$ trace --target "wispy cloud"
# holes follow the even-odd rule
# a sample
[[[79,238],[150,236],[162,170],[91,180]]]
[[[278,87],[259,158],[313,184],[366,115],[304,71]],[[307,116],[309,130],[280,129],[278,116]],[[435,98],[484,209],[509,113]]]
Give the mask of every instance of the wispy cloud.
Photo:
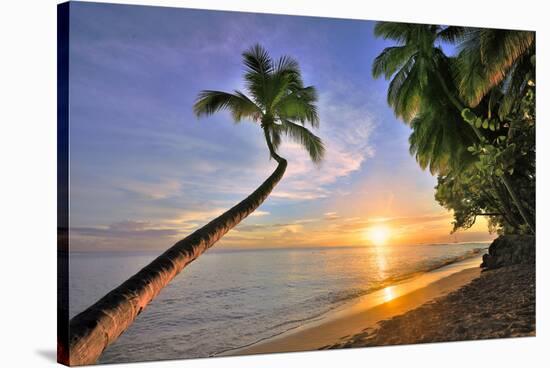
[[[321,94],[319,102],[321,125],[317,133],[323,140],[326,147],[325,159],[320,166],[313,165],[303,148],[296,144],[290,143],[284,143],[281,148],[282,155],[289,158],[289,165],[283,182],[274,191],[272,195],[277,198],[296,200],[308,200],[328,197],[334,189],[330,187],[341,179],[359,170],[364,161],[374,156],[375,151],[371,141],[371,137],[376,125],[372,116],[361,101],[346,99],[342,98],[341,93],[330,90]],[[361,95],[358,91],[347,91],[351,94]]]
[[[324,218],[327,220],[335,220],[340,219],[340,216],[336,213],[338,212],[327,212],[324,214]]]
[[[253,217],[262,217],[267,216],[271,213],[267,211],[257,210],[248,216]]]
[[[157,237],[174,236],[179,234],[179,231],[172,229],[160,227],[144,221],[124,221],[122,222],[114,223],[106,227],[72,227],[71,230],[75,234],[86,236],[99,237],[123,238],[134,237]]]
[[[131,13],[117,6],[78,3],[75,7],[71,54],[71,222],[72,245],[80,249],[163,249],[216,217],[243,199],[261,184],[275,168],[275,162],[269,158],[262,132],[257,125],[245,122],[235,127],[228,112],[221,112],[199,122],[191,109],[198,92],[203,89],[231,90],[243,87],[241,52],[256,42],[263,44],[275,58],[286,53],[299,61],[306,82],[317,87],[319,94],[320,129],[312,129],[326,144],[326,158],[321,166],[314,165],[301,147],[289,142],[282,143],[281,154],[290,162],[284,177],[263,205],[241,224],[223,238],[221,243],[235,246],[320,245],[351,244],[350,236],[376,221],[386,221],[397,228],[433,232],[448,235],[449,219],[397,218],[396,214],[420,214],[432,211],[433,180],[419,180],[420,171],[407,151],[409,130],[395,120],[385,102],[386,82],[371,80],[370,62],[385,45],[372,37],[372,23],[281,16],[161,9],[152,12],[145,7],[136,7]],[[397,186],[393,170],[399,170],[401,179],[409,184],[406,189]]]
[[[181,192],[182,188],[181,182],[175,179],[169,179],[154,182],[156,181],[133,180],[129,180],[114,185],[121,190],[129,192],[146,198],[155,199],[163,199],[176,196]]]
[[[180,229],[171,228],[145,221],[135,221],[129,220],[111,224],[107,226],[99,227],[71,227],[70,232],[70,245],[72,250],[102,250],[153,249],[167,246],[180,237],[182,233]]]
[[[447,226],[451,217],[449,213],[440,213],[438,214],[432,214],[403,217],[397,217],[381,218],[377,217],[371,218],[350,218],[343,221],[338,226],[338,230],[343,231],[351,231],[362,230],[370,226],[383,224],[394,227],[397,229],[402,229],[408,226],[416,226],[431,223],[440,223],[443,221]]]

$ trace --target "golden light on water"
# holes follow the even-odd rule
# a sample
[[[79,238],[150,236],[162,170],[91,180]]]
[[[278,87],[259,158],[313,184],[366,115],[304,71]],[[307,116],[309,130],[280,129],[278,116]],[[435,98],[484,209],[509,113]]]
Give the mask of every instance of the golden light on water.
[[[384,289],[384,301],[387,302],[388,302],[395,298],[394,292],[394,288],[393,286],[389,286]]]
[[[365,229],[364,235],[365,239],[374,245],[379,246],[387,244],[388,241],[391,236],[391,230],[388,226],[384,225],[374,225]]]

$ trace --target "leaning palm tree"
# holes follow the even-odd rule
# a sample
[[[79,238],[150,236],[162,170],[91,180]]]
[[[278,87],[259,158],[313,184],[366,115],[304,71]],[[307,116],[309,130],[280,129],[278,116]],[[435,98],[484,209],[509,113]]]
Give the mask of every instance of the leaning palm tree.
[[[397,116],[410,124],[424,109],[430,109],[429,104],[435,103],[430,97],[438,94],[445,96],[448,103],[453,106],[456,114],[461,114],[468,107],[462,100],[458,89],[454,81],[451,62],[439,45],[442,42],[456,42],[465,36],[469,31],[462,27],[446,27],[435,25],[386,22],[378,22],[375,27],[375,35],[387,39],[394,40],[398,45],[386,48],[376,58],[372,67],[372,73],[375,78],[383,75],[387,79],[391,79],[388,90],[387,97],[388,102]],[[503,175],[500,179],[525,222],[534,233],[535,225],[520,200],[517,192],[507,177]],[[482,131],[473,124],[468,124],[479,141],[483,142],[485,138]],[[435,122],[435,119],[421,119],[425,122]],[[444,161],[433,156],[430,161]],[[503,61],[499,68],[504,68],[507,62]],[[445,139],[451,140],[459,138],[450,136]],[[427,151],[432,154],[438,151]],[[417,128],[419,122],[417,118],[416,124]],[[446,131],[452,134],[452,130]]]
[[[58,361],[72,365],[92,364],[99,358],[103,351],[123,333],[143,310],[183,268],[202,254],[228,232],[262,204],[282,177],[288,162],[276,153],[284,135],[303,145],[314,162],[319,163],[323,159],[324,149],[323,142],[305,127],[306,122],[317,128],[319,121],[315,103],[317,99],[314,87],[304,87],[297,61],[285,56],[274,62],[263,48],[257,45],[242,54],[247,69],[245,77],[249,97],[238,91],[232,94],[214,91],[201,91],[193,108],[197,116],[207,115],[228,108],[236,122],[246,118],[261,125],[271,157],[278,162],[277,169],[253,193],[223,214],[178,242],[140,271],[86,310],[72,318],[69,324],[68,338],[58,338]]]

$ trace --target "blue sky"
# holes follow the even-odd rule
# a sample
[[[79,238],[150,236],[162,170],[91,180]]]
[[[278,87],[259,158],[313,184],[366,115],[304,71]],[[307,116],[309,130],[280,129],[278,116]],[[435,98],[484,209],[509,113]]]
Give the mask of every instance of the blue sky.
[[[395,118],[386,101],[387,80],[373,80],[370,71],[373,58],[390,43],[373,37],[373,22],[304,17],[72,2],[71,7],[70,44],[70,188],[71,246],[76,250],[118,250],[163,249],[241,200],[263,181],[276,166],[269,156],[260,128],[249,121],[235,126],[226,112],[198,121],[191,111],[198,91],[205,89],[230,91],[243,88],[241,52],[259,42],[275,57],[290,55],[299,61],[305,83],[318,89],[321,127],[317,132],[327,146],[326,161],[319,167],[313,165],[301,149],[291,144],[284,144],[280,153],[290,161],[284,179],[260,208],[220,242],[223,247],[355,245],[368,241],[362,234],[372,223],[383,222],[391,225],[393,241],[397,243],[485,240],[489,237],[483,225],[450,238],[450,214],[437,205],[433,197],[434,177],[420,169],[408,152],[409,128]]]

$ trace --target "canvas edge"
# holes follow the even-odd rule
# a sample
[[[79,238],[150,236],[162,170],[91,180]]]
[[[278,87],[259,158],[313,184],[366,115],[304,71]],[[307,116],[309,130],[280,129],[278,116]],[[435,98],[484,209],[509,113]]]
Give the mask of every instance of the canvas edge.
[[[69,19],[70,9],[70,3],[66,2],[57,5],[57,362],[66,365],[70,365],[68,352],[69,324],[69,259],[68,255],[69,241],[69,132],[69,37],[70,23]]]

